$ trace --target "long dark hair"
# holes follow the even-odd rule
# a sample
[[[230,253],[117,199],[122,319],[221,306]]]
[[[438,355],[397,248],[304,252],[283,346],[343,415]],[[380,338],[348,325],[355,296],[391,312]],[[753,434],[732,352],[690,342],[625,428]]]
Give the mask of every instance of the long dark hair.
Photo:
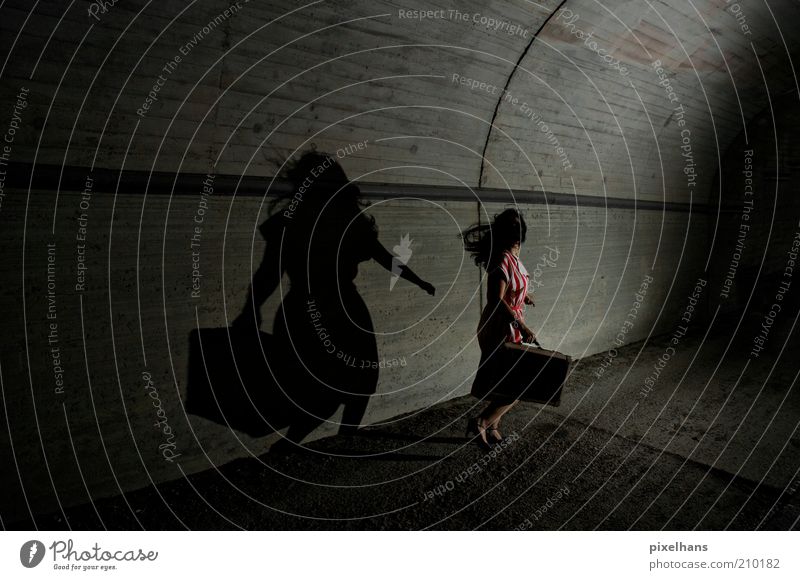
[[[300,201],[297,205],[296,219],[288,220],[289,223],[303,223],[310,218],[315,220],[324,205],[329,209],[339,208],[358,216],[359,221],[377,233],[377,228],[374,218],[362,212],[369,204],[362,201],[359,187],[348,179],[343,169],[334,156],[313,150],[308,150],[297,159],[289,163],[286,172],[286,177],[293,187],[278,196],[272,203],[277,204],[285,204],[298,199],[296,194],[301,193]]]
[[[476,265],[485,269],[489,269],[491,265],[495,264],[504,251],[509,250],[518,242],[522,245],[526,238],[527,226],[521,213],[515,209],[508,209],[495,215],[491,224],[486,225],[476,224],[461,232],[460,236],[463,240],[466,251],[470,253]]]

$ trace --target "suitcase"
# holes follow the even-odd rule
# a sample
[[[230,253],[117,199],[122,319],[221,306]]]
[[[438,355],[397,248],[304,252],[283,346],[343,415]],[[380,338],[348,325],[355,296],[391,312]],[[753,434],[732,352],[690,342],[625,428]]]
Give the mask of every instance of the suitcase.
[[[506,342],[491,353],[482,354],[480,363],[472,389],[472,394],[479,398],[518,400],[559,406],[564,383],[569,373],[572,360],[570,356],[535,345]]]
[[[264,436],[288,426],[291,420],[294,406],[282,387],[287,383],[281,379],[280,361],[282,357],[272,336],[253,328],[242,329],[222,327],[195,329],[189,333],[189,360],[187,394],[185,405],[187,413],[204,418],[255,437]]]

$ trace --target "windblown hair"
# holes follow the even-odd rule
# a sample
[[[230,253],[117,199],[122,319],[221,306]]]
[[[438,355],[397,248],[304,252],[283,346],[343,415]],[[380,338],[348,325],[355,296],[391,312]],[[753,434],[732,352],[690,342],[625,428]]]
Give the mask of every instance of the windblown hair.
[[[503,252],[512,248],[517,242],[524,243],[526,238],[527,226],[523,217],[516,209],[508,209],[494,216],[492,223],[487,225],[476,224],[461,232],[460,236],[463,240],[466,251],[470,253],[476,265],[488,270],[493,265],[497,263],[501,257]]]
[[[368,227],[377,232],[374,218],[362,212],[369,204],[362,201],[359,188],[348,179],[342,167],[334,157],[314,150],[308,150],[289,164],[285,174],[292,186],[291,190],[286,191],[273,201],[274,204],[300,199],[298,217],[295,222],[310,218],[315,219],[321,211],[328,211],[335,208],[358,216],[359,221],[366,220]]]
[[[306,181],[306,187],[311,191],[317,191],[322,188],[335,190],[350,183],[344,171],[334,157],[314,150],[309,150],[302,154],[300,158],[291,162],[288,167],[286,174],[297,192]]]

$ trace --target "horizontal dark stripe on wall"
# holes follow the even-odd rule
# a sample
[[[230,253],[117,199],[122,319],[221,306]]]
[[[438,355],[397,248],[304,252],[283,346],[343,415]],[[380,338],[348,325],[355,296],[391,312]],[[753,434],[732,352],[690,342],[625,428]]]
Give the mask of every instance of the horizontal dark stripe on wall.
[[[147,191],[149,195],[199,195],[209,175],[196,173],[151,172],[134,170],[115,170],[74,166],[36,165],[34,170],[30,163],[11,163],[7,168],[5,188],[12,189],[56,191],[83,191],[87,186],[87,179],[91,177],[91,188],[93,192],[143,193]],[[415,198],[437,201],[467,201],[551,205],[585,208],[593,207],[598,208],[678,212],[715,213],[715,208],[706,204],[691,204],[588,195],[526,190],[528,191],[485,188],[468,188],[444,186],[366,183],[357,183],[364,199]],[[228,174],[213,175],[213,194],[221,196],[255,196],[287,194],[291,192],[290,183],[284,179],[277,179],[270,185],[271,178],[263,176],[240,176]],[[721,212],[739,211],[723,207]]]

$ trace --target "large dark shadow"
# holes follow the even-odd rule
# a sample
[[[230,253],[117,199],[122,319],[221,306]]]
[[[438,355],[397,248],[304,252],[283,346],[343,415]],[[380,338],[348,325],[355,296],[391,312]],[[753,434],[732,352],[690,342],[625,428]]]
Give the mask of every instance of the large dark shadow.
[[[273,202],[271,216],[259,228],[267,243],[263,259],[253,278],[245,307],[228,334],[224,329],[201,331],[222,345],[218,354],[224,364],[214,364],[216,373],[210,384],[190,380],[189,403],[195,390],[207,392],[194,397],[212,404],[211,413],[203,413],[198,406],[189,405],[190,411],[238,428],[212,411],[221,390],[226,389],[233,409],[239,401],[250,406],[247,411],[231,411],[231,416],[251,433],[258,432],[251,423],[271,431],[288,426],[286,441],[297,444],[345,405],[338,433],[352,433],[361,425],[370,396],[376,391],[381,366],[371,316],[354,283],[360,263],[373,259],[388,271],[415,284],[432,295],[435,288],[418,277],[379,242],[375,220],[365,212],[358,187],[350,182],[334,158],[315,152],[307,152],[287,171],[294,190]],[[260,306],[278,289],[284,273],[289,277],[289,288],[275,316],[273,336],[260,332]],[[244,361],[245,377],[227,362],[230,345],[217,337],[235,336],[235,359]],[[196,356],[190,362],[190,376],[199,377]],[[206,367],[210,356],[204,344]],[[249,359],[259,357],[259,364]]]
[[[202,417],[256,437],[264,436],[288,426],[293,412],[293,404],[282,388],[282,378],[276,374],[282,371],[280,351],[272,336],[257,329],[238,326],[232,328],[205,328],[192,330],[189,337],[189,364],[186,409],[188,413]]]

